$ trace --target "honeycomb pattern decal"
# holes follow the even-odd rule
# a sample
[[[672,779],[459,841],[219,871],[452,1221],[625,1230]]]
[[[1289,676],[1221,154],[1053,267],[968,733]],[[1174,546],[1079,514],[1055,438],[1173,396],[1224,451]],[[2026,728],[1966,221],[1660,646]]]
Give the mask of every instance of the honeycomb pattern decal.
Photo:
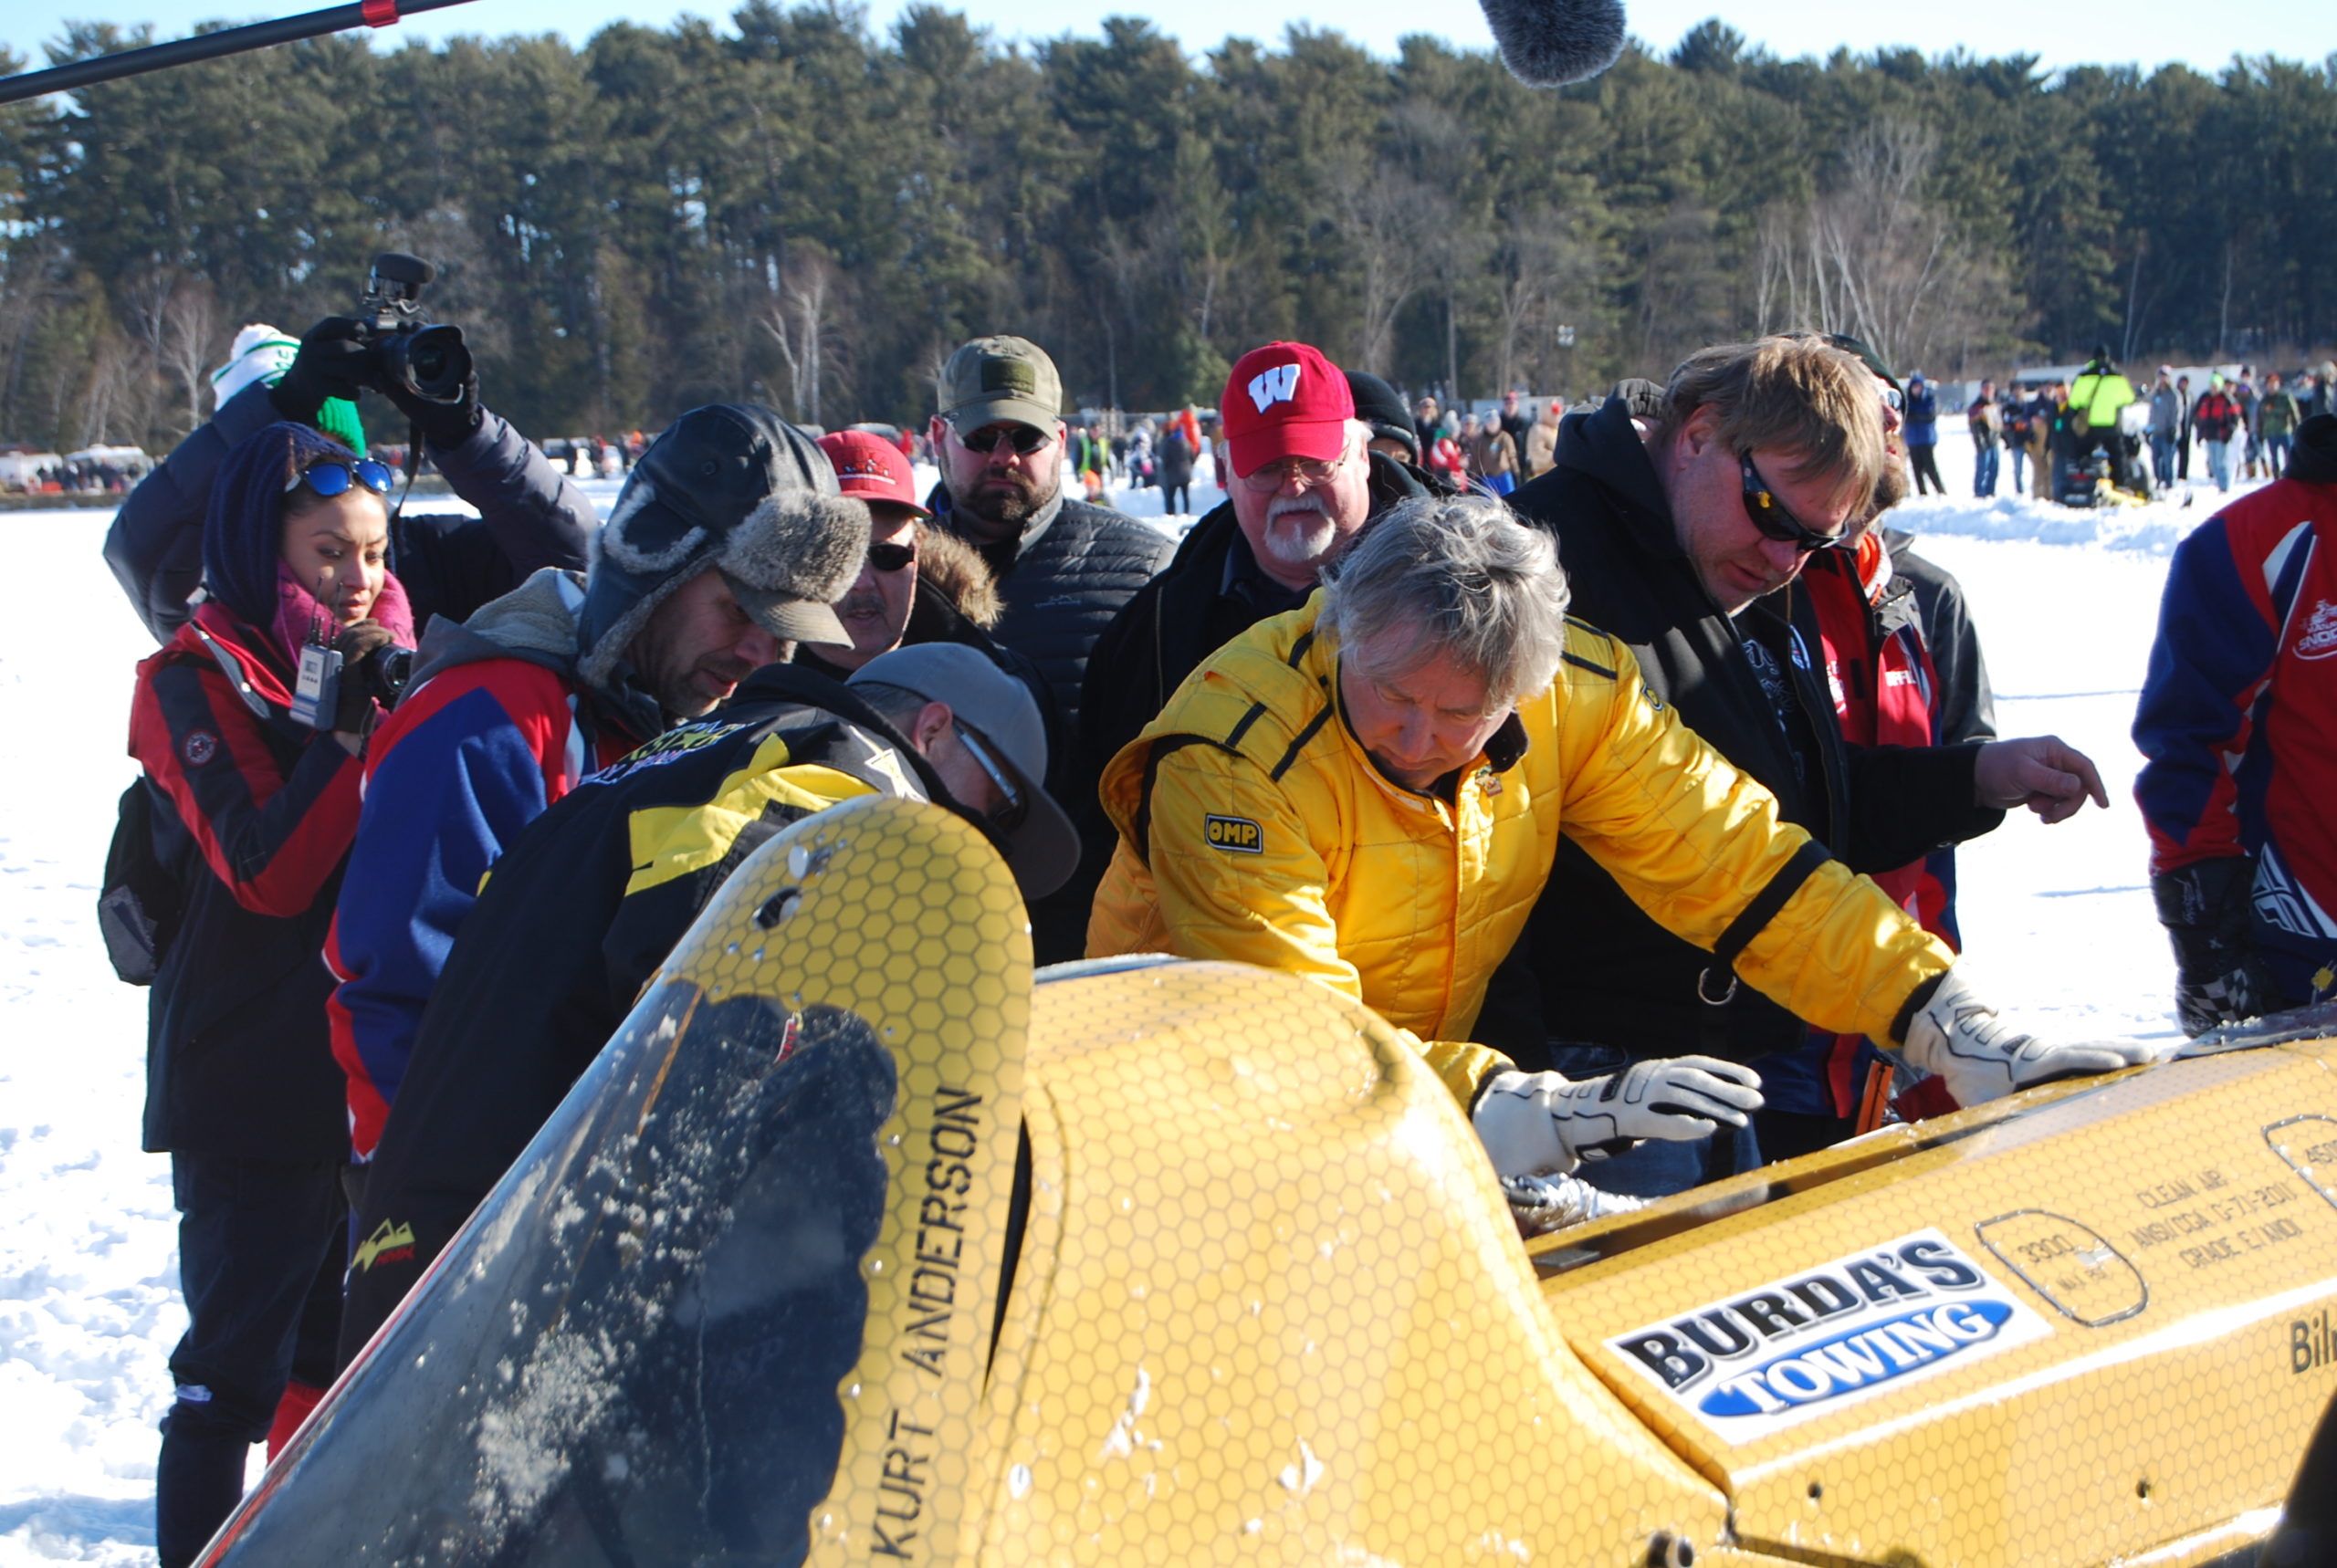
[[[1011,876],[978,831],[941,809],[868,797],[824,810],[775,837],[743,865],[667,964],[663,977],[696,983],[714,1000],[748,993],[775,997],[791,1010],[820,1003],[855,1011],[895,1052],[900,1103],[881,1134],[890,1182],[880,1239],[863,1262],[869,1291],[869,1323],[859,1364],[839,1388],[846,1427],[836,1485],[812,1518],[812,1563],[970,1560],[980,1503],[992,1485],[980,1429],[981,1391],[995,1310],[1022,1100],[1031,978],[1028,920]]]
[[[1714,1489],[1662,1448],[1585,1369],[1554,1330],[1488,1165],[1450,1095],[1374,1016],[1322,987],[1239,965],[1175,963],[1048,977],[1035,991],[1027,1110],[1033,1145],[1033,1207],[990,1392],[991,1435],[1001,1452],[984,1562],[1004,1563],[1615,1564],[1646,1563],[1658,1538],[1714,1563],[1724,1516]]]
[[[2148,1552],[2171,1563],[2227,1552],[2266,1530],[2337,1379],[2337,1207],[2308,1179],[2337,1116],[2329,1041],[2175,1062],[2090,1085],[2062,1085],[1923,1130],[1965,1134],[1870,1165],[1872,1150],[1830,1150],[1786,1168],[1785,1197],[1556,1275],[1543,1288],[1573,1345],[1652,1427],[1733,1494],[1739,1545],[1867,1562],[2047,1565],[2100,1563]],[[1609,1346],[1609,1337],[1732,1303],[1761,1285],[1932,1227],[2051,1325],[2051,1333],[1753,1440],[1731,1444]]]

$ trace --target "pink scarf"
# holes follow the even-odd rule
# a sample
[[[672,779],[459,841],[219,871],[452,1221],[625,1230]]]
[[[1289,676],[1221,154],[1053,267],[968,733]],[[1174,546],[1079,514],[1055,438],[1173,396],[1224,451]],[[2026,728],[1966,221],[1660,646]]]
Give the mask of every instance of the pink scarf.
[[[339,622],[295,576],[288,566],[279,559],[278,565],[278,612],[273,631],[278,650],[284,654],[288,667],[298,668],[299,650],[320,631],[328,643],[343,629]],[[372,606],[369,617],[388,630],[399,644],[411,647],[415,643],[412,611],[403,588],[394,574],[385,574],[383,586]]]

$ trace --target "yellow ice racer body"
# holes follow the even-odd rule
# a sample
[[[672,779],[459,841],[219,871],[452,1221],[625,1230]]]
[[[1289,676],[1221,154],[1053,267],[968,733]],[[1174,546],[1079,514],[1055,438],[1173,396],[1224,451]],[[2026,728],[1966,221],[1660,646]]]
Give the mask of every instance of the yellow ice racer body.
[[[778,834],[726,885],[573,1094],[211,1547],[211,1562],[589,1564],[2208,1563],[2264,1537],[2337,1375],[2337,1102],[2321,1042],[2243,1051],[2039,1091],[1708,1188],[1527,1247],[1458,1106],[1397,1034],[1367,1009],[1310,982],[1240,966],[1135,959],[1032,973],[1013,883],[978,833],[938,810],[872,798]]]

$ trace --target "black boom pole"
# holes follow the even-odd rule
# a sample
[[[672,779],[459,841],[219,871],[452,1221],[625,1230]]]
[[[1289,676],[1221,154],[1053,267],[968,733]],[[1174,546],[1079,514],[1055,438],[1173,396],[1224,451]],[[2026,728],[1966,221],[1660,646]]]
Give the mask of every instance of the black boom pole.
[[[362,26],[380,27],[394,25],[401,17],[464,4],[470,0],[361,0],[289,17],[194,36],[149,47],[91,57],[47,69],[0,78],[0,105],[138,74]]]

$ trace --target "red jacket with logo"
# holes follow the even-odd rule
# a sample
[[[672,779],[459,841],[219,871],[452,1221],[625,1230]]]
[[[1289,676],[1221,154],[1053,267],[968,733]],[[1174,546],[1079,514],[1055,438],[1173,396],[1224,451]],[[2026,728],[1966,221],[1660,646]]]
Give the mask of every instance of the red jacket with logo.
[[[2257,942],[2312,966],[2337,964],[2337,486],[2281,479],[2232,503],[2193,532],[2175,552],[2163,600],[2159,628],[2133,728],[2134,740],[2148,759],[2137,779],[2136,796],[2151,832],[2153,873],[2217,857],[2255,856],[2254,935]]]
[[[340,1074],[330,1056],[324,1003],[332,983],[320,956],[359,813],[359,762],[330,737],[289,718],[291,672],[266,635],[207,601],[162,649],[139,664],[129,744],[156,794],[157,850],[184,892],[184,915],[152,985],[143,1147],[152,1150],[302,1161],[346,1158]]]

